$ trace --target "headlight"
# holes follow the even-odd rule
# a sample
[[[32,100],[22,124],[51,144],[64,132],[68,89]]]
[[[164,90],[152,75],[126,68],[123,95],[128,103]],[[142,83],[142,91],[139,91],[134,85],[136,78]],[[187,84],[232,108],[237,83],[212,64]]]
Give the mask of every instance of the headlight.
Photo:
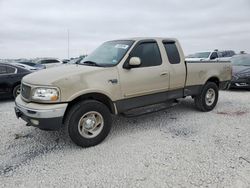
[[[48,101],[54,102],[59,100],[59,89],[55,88],[44,88],[40,87],[42,88],[34,88],[32,92],[32,98],[33,100]]]

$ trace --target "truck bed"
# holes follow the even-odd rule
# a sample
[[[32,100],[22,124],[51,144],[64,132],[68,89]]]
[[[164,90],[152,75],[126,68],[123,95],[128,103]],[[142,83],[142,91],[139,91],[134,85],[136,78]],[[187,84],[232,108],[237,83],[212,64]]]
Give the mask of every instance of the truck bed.
[[[206,82],[208,78],[217,78],[219,82],[231,81],[231,62],[229,61],[186,61],[187,72],[186,85],[187,86],[202,85]]]

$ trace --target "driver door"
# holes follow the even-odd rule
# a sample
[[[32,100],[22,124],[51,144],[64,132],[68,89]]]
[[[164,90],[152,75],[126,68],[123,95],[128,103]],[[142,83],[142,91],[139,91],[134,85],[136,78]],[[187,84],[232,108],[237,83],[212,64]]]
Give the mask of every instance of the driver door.
[[[139,97],[142,103],[145,102],[145,106],[151,99],[153,100],[156,98],[158,93],[166,91],[169,89],[169,72],[166,63],[163,62],[158,44],[155,40],[148,40],[146,41],[141,41],[134,47],[125,63],[126,65],[131,57],[139,57],[141,61],[140,66],[136,67],[132,67],[129,69],[119,69],[121,88],[124,99],[135,100]]]

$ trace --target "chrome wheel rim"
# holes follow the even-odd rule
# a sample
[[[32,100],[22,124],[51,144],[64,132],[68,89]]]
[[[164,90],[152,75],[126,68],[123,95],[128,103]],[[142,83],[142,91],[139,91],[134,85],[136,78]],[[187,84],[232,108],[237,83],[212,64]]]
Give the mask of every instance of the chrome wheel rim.
[[[99,112],[93,111],[92,111],[85,113],[80,119],[78,125],[78,130],[82,137],[83,136],[85,138],[93,138],[100,134],[100,133],[102,130],[104,125],[104,121],[102,116]]]
[[[209,88],[206,93],[205,98],[206,105],[209,106],[213,105],[213,104],[215,100],[216,94],[214,89],[210,88]]]

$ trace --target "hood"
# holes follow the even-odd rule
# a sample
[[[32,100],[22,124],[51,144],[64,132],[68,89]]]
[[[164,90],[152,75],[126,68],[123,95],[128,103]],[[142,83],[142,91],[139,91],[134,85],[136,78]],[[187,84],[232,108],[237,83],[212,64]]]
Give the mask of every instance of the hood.
[[[48,69],[44,69],[28,75],[24,77],[22,81],[29,84],[34,85],[53,85],[54,83],[63,79],[66,79],[73,76],[80,74],[86,74],[96,71],[104,69],[105,68],[99,67],[90,66],[80,65],[64,65],[56,67],[55,67]]]
[[[232,70],[233,76],[244,77],[250,77],[250,66],[232,66]]]

